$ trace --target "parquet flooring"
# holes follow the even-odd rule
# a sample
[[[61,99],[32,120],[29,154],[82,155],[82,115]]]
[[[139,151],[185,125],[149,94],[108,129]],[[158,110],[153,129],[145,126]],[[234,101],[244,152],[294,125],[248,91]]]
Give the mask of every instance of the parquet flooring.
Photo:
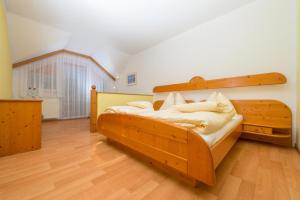
[[[217,170],[217,185],[213,187],[208,187],[204,185],[194,188],[174,177],[166,174],[127,154],[111,145],[107,144],[105,138],[99,134],[90,135],[88,127],[89,123],[87,119],[49,122],[43,123],[43,146],[41,150],[0,158],[0,200],[25,200],[29,199],[42,200],[47,199],[51,200],[70,199],[74,200],[111,199],[127,199],[131,200],[146,199],[188,200],[193,199],[254,199],[273,200],[277,199],[284,200],[293,199],[300,200],[300,154],[294,149],[289,149],[267,144],[241,140],[236,144]]]

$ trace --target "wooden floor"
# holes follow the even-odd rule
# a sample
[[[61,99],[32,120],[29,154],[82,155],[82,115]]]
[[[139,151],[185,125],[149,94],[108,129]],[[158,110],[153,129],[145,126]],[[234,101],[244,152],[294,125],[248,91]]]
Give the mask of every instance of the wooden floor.
[[[42,150],[0,158],[0,200],[11,199],[15,200],[32,199],[38,200],[81,199],[127,199],[131,200],[140,199],[170,199],[174,200],[203,199],[260,199],[269,200],[280,199],[284,200],[293,199],[300,200],[300,156],[296,150],[283,148],[265,144],[246,141],[239,141],[217,170],[217,186],[209,188],[203,185],[196,189],[182,182],[177,179],[151,167],[140,161],[107,144],[104,137],[97,135],[90,136],[87,120],[73,120],[58,122],[47,122],[43,124],[43,146]]]

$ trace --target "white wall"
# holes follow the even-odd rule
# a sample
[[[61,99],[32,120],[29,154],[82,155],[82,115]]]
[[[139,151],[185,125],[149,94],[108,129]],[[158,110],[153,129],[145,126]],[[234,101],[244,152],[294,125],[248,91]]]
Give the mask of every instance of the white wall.
[[[97,60],[101,61],[101,63],[105,68],[116,76],[119,75],[122,70],[124,66],[123,64],[127,62],[127,60],[130,56],[127,54],[114,48],[110,47],[104,47],[100,49],[99,49],[94,53],[91,56]]]
[[[295,0],[256,0],[256,1],[233,11],[230,13],[198,26],[193,29],[161,43],[130,58],[118,81],[118,90],[123,92],[142,93],[151,93],[154,86],[158,85],[183,82],[187,82],[192,76],[199,75],[206,79],[222,78],[231,76],[252,74],[270,72],[281,72],[287,77],[288,83],[284,85],[230,89],[221,90],[229,97],[235,99],[242,99],[246,98],[257,99],[278,99],[288,104],[291,108],[295,118],[296,104],[296,9]],[[137,86],[126,86],[126,75],[132,72],[137,72]],[[207,92],[200,92],[205,96],[209,93]]]

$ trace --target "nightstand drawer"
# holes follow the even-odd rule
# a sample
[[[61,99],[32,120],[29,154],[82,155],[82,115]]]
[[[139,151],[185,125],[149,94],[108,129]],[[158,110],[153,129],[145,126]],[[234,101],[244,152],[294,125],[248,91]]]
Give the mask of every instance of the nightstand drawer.
[[[272,128],[266,127],[257,126],[251,125],[244,125],[243,127],[243,131],[247,132],[251,132],[265,134],[272,134]]]

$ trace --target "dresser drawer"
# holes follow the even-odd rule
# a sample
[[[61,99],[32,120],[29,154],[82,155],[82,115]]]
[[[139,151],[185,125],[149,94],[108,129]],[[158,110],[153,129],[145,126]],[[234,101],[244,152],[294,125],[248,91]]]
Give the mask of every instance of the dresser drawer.
[[[266,127],[257,126],[251,125],[244,125],[243,127],[243,131],[247,132],[251,132],[265,134],[272,134],[272,128]]]

